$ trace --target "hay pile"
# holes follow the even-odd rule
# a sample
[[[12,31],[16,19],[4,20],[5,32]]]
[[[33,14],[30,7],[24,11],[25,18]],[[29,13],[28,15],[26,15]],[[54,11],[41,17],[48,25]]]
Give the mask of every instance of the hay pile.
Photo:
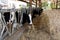
[[[42,14],[40,22],[41,23],[40,25],[40,29],[43,28],[41,29],[49,33],[51,37],[51,40],[60,40],[60,10],[49,10],[51,11],[46,11]]]
[[[46,33],[40,30],[38,31],[33,32],[35,31],[27,32],[25,32],[20,38],[19,40],[50,40],[50,36]]]
[[[24,33],[20,38],[20,40],[60,40],[60,10],[46,10],[48,11],[44,11],[41,16],[37,17],[33,20],[33,23],[35,27],[37,30],[33,31],[34,30],[30,30],[33,32],[24,32]],[[38,30],[42,30],[43,31],[38,31]],[[29,33],[29,34],[28,35],[28,33]]]

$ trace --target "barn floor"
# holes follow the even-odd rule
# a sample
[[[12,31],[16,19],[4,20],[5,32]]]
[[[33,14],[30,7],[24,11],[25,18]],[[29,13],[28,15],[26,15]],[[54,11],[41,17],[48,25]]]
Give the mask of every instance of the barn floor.
[[[52,36],[47,32],[41,29],[39,29],[40,25],[40,19],[41,17],[37,15],[36,18],[33,19],[33,26],[35,27],[34,31],[33,29],[30,29],[29,31],[28,26],[30,27],[32,26],[26,23],[22,29],[20,29],[22,28],[18,29],[16,33],[14,33],[14,35],[8,37],[4,40],[54,40],[50,37]],[[53,10],[51,11],[53,11],[57,12],[56,11],[55,9]],[[60,13],[59,9],[58,8],[58,13]],[[44,12],[43,11],[43,13],[44,13]],[[49,12],[48,11],[48,13],[49,13]]]

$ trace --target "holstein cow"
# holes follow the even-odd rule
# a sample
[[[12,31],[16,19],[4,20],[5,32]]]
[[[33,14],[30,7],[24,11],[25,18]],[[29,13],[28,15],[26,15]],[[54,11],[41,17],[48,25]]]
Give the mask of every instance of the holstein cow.
[[[23,24],[26,22],[29,22],[27,23],[32,24],[32,17],[30,13],[30,8],[26,9],[27,8],[22,8],[21,13],[23,14],[22,19],[20,22]]]
[[[43,11],[43,9],[41,8],[33,8],[32,11],[32,18],[33,18],[37,17],[34,15],[39,15],[40,16]]]
[[[9,13],[11,12],[4,12],[4,17],[6,22],[13,22],[14,20],[14,15],[15,13],[13,12]]]
[[[24,8],[21,10],[23,17],[22,15],[22,20],[20,21],[22,25],[27,22],[30,24],[32,24],[32,19],[33,19],[35,15],[39,15],[40,16],[43,11],[43,9],[41,8],[32,8],[31,11],[31,15],[30,12],[30,8]],[[31,27],[32,26],[29,26],[33,29],[34,29],[34,26]]]
[[[12,24],[14,23],[14,19],[15,15],[14,17],[15,12],[6,12],[5,11],[4,16],[6,23],[9,33],[10,36],[12,32],[12,27],[13,29]]]
[[[28,9],[24,8],[21,10],[23,17],[22,15],[22,20],[20,21],[23,25],[25,22],[29,22],[27,23],[32,24],[32,19],[36,16],[34,15],[39,15],[40,16],[43,11],[43,9],[41,8],[32,8],[31,12],[32,11],[30,15],[30,9],[31,8],[26,8]]]

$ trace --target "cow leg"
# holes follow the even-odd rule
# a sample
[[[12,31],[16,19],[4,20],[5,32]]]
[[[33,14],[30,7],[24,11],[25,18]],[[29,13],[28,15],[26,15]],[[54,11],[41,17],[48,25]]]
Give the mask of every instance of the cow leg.
[[[29,15],[30,23],[28,24],[32,24],[32,17],[30,13]]]
[[[35,31],[35,28],[32,22],[32,17],[30,13],[29,15],[30,23],[29,24],[31,25],[28,26],[29,30],[28,32],[31,32],[31,30]]]

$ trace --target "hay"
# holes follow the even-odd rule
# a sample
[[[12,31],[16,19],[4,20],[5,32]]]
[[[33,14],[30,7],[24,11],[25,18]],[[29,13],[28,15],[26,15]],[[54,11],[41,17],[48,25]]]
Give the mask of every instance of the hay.
[[[20,38],[20,40],[60,40],[60,10],[46,10],[48,11],[44,11],[40,17],[36,17],[33,21],[33,23],[36,29],[42,30],[43,31],[38,31],[38,30],[34,32],[30,32],[31,33],[27,34],[28,32],[24,33]],[[32,30],[31,29],[31,31],[32,31]],[[47,37],[47,35],[48,35],[48,36]]]
[[[46,33],[40,30],[41,31],[37,31],[33,32],[33,31],[28,34],[28,32],[26,32],[21,36],[19,40],[50,40],[50,36]]]
[[[45,32],[46,30],[49,34],[50,32],[51,40],[60,40],[60,10],[49,10],[51,11],[46,11],[45,10],[44,15],[45,16],[41,17],[41,22],[42,26],[40,26],[44,29]],[[43,27],[44,27],[45,28],[43,28]]]

